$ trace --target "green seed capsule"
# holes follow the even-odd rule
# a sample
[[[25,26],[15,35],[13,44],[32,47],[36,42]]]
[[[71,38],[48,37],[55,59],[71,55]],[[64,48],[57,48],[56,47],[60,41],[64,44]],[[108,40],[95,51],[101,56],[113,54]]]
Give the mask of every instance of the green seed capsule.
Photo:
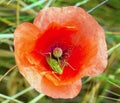
[[[53,49],[53,53],[54,57],[59,58],[62,56],[63,52],[61,48],[57,47]]]

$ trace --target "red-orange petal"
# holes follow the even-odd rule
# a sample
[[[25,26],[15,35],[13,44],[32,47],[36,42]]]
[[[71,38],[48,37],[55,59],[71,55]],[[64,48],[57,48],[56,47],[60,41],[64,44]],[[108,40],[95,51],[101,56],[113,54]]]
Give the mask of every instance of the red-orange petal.
[[[45,93],[44,94],[53,98],[62,98],[66,99],[69,98],[73,98],[78,95],[78,94],[80,91],[82,86],[81,79],[75,82],[74,82],[71,84],[60,86],[53,85],[55,84],[53,83],[43,76],[41,76],[38,70],[31,66],[32,67],[25,67],[21,69],[23,70],[21,70],[24,76],[31,85],[33,87],[38,91],[41,93]]]
[[[38,91],[42,92],[41,91],[51,97],[56,98],[67,98],[65,99],[69,98],[73,98],[77,96],[80,91],[80,90],[82,86],[81,79],[76,81],[77,82],[73,82],[72,84],[63,85],[59,85],[57,86],[53,84],[55,83],[53,83],[47,79],[45,78],[43,78],[41,86],[42,86],[41,90]]]
[[[26,23],[28,22],[21,24],[16,28],[16,29],[14,33],[14,39],[15,55],[16,61],[18,66],[21,73],[23,74],[25,74],[21,72],[24,67],[27,67],[34,66],[34,69],[35,67],[36,69],[35,64],[37,64],[37,62],[32,60],[31,61],[31,57],[30,54],[32,50],[33,50],[35,45],[38,38],[39,37],[41,36],[41,32],[40,31],[36,26],[31,23]],[[39,70],[45,70],[47,69],[41,66],[40,68],[42,68]],[[41,57],[41,62],[42,60],[42,55]]]
[[[38,67],[38,66],[33,63],[37,61],[33,61],[28,60],[30,59],[30,54],[34,47],[38,38],[41,34],[39,29],[37,27],[30,23],[24,23],[20,25],[16,28],[16,29],[14,33],[15,36],[14,37],[15,55],[17,64],[21,73],[31,85],[33,87],[38,91],[45,94],[46,95],[55,98],[72,98],[78,95],[79,92],[81,88],[82,84],[80,78],[78,81],[74,82],[71,84],[66,85],[62,86],[56,86],[54,83],[47,79],[45,75],[47,73],[46,71],[44,75],[44,72],[41,73],[40,70],[44,68],[45,69],[42,65]]]

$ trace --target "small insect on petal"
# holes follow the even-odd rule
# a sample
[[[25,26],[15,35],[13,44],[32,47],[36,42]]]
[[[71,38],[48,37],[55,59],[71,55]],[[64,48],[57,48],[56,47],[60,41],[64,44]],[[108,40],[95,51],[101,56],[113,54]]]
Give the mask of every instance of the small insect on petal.
[[[45,59],[47,60],[47,62],[51,68],[53,70],[54,70],[55,73],[62,74],[63,72],[63,68],[61,68],[59,62],[57,60],[50,57],[50,58]]]

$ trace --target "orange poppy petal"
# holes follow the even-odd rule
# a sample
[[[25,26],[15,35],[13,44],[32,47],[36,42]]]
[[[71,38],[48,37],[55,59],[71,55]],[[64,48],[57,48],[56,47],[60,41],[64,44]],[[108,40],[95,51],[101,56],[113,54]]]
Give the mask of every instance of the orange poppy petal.
[[[26,23],[28,22],[21,24],[16,28],[16,29],[14,33],[14,41],[15,53],[16,61],[18,65],[18,66],[22,67],[31,65],[31,63],[27,60],[29,59],[27,54],[32,51],[35,45],[36,41],[41,34],[39,29],[34,25],[31,23]]]
[[[55,86],[52,82],[45,78],[43,78],[41,86],[41,90],[40,91],[48,95],[49,96],[53,97],[54,98],[73,98],[79,94],[77,93],[79,93],[82,86],[81,80],[79,80],[75,82],[74,82],[71,84],[60,86]]]
[[[81,80],[79,80],[75,82],[74,82],[71,84],[66,85],[62,86],[57,86],[52,83],[52,82],[47,79],[46,78],[46,77],[40,75],[38,71],[31,66],[32,67],[25,67],[21,69],[21,71],[23,75],[31,85],[33,87],[38,91],[41,93],[42,93],[53,98],[75,98],[73,97],[77,96],[81,89],[82,85]]]
[[[81,21],[82,18],[85,18],[86,14],[86,12],[81,8],[73,6],[69,6],[67,7],[63,7],[61,8],[57,7],[53,7],[47,8],[40,10],[40,11],[34,20],[33,24],[37,26],[37,27],[41,29],[41,31],[47,30],[46,29],[48,26],[50,24],[54,22],[54,23],[59,24],[65,26],[72,27],[70,26],[75,26],[75,23],[79,28],[79,23],[83,23],[83,20]]]

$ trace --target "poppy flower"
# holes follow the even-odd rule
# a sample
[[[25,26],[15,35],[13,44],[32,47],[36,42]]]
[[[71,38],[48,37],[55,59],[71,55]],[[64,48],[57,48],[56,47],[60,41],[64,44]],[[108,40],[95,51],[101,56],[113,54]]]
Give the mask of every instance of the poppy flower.
[[[37,91],[53,98],[72,98],[78,95],[82,86],[81,78],[85,76],[96,76],[103,72],[107,64],[107,49],[105,39],[104,31],[100,25],[96,21],[92,16],[85,12],[82,8],[78,7],[69,6],[60,8],[56,7],[52,7],[46,8],[40,11],[37,16],[34,20],[33,24],[26,22],[19,25],[16,29],[14,33],[15,58],[20,72],[27,80]]]

